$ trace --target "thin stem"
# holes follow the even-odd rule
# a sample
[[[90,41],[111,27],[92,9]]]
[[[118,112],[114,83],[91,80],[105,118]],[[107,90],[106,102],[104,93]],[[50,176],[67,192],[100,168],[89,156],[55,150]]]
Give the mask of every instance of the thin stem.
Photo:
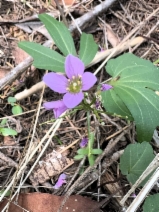
[[[87,111],[87,119],[88,131],[88,137],[90,137],[90,111]]]

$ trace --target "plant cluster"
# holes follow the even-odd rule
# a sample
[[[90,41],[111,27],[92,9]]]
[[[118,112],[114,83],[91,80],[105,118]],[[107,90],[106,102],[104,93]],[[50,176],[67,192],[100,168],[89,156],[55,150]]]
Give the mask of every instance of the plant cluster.
[[[48,110],[53,110],[55,119],[59,118],[65,112],[71,109],[76,110],[84,110],[87,112],[88,134],[88,138],[84,138],[81,143],[75,159],[81,159],[87,156],[90,165],[94,165],[95,155],[101,154],[102,150],[98,148],[94,148],[95,135],[90,130],[90,113],[94,113],[100,122],[99,113],[106,113],[113,116],[121,117],[129,122],[134,120],[136,127],[137,135],[136,139],[138,143],[128,145],[120,160],[120,168],[123,174],[126,175],[129,182],[134,183],[153,159],[154,155],[151,147],[148,142],[151,141],[154,130],[159,123],[159,98],[158,94],[159,88],[159,70],[154,64],[149,61],[140,58],[131,53],[126,53],[114,59],[109,60],[105,68],[106,72],[112,77],[105,83],[98,84],[98,79],[93,73],[85,71],[86,67],[93,59],[98,51],[98,47],[94,40],[92,35],[84,33],[81,34],[79,51],[77,52],[71,34],[65,25],[61,22],[59,22],[52,17],[46,14],[40,14],[39,17],[44,24],[61,53],[33,42],[19,42],[19,47],[32,56],[34,60],[33,64],[36,68],[48,70],[50,72],[44,75],[43,80],[46,85],[55,92],[62,94],[63,98],[56,101],[46,102],[42,105]],[[93,97],[89,95],[89,91],[93,86],[97,88]],[[65,175],[60,182],[58,186],[65,183]],[[15,101],[9,101],[15,109]],[[100,106],[102,104],[102,110]]]

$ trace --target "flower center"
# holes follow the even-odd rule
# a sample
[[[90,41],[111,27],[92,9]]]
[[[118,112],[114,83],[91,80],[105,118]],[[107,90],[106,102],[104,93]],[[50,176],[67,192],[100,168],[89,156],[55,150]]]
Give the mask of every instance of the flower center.
[[[81,91],[82,85],[82,79],[81,81],[82,77],[83,76],[77,75],[79,76],[74,77],[76,76],[73,76],[72,79],[68,79],[67,91],[69,91],[71,93],[79,93]]]

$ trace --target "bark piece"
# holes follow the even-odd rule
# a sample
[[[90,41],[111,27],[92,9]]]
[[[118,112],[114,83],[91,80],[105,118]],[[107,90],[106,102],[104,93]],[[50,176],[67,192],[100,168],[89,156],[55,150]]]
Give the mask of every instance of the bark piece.
[[[30,175],[30,179],[33,185],[36,186],[40,183],[41,184],[45,183],[48,180],[52,177],[59,174],[60,173],[64,170],[69,166],[73,164],[73,160],[68,158],[60,153],[53,151],[53,152],[49,154],[41,161],[39,161],[39,165],[36,166],[31,176]]]

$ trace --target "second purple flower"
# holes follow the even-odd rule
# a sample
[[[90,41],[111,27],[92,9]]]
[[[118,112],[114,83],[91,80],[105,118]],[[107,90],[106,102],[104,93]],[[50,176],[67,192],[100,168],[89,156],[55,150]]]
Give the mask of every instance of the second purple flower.
[[[92,73],[88,72],[84,72],[85,67],[84,66],[83,62],[78,58],[72,55],[68,55],[66,58],[65,63],[65,71],[68,78],[67,78],[63,75],[57,74],[59,73],[49,73],[44,75],[43,80],[48,87],[49,87],[54,91],[59,93],[64,94],[63,101],[66,107],[69,108],[73,108],[77,106],[84,98],[84,95],[82,91],[86,91],[88,90],[96,83],[97,79]]]

